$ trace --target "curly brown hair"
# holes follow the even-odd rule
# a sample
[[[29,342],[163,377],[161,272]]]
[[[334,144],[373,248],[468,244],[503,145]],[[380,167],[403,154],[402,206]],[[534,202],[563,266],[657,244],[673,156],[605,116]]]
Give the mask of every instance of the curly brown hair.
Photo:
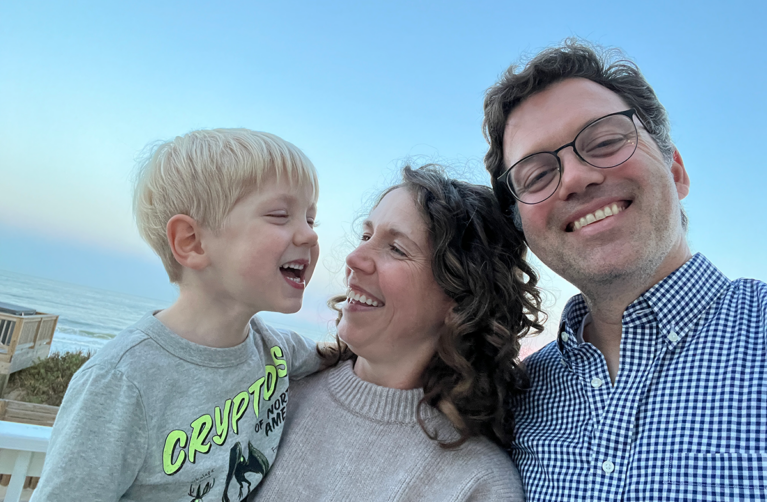
[[[441,166],[430,164],[416,169],[407,166],[402,169],[402,182],[385,190],[377,202],[394,189],[404,188],[410,192],[427,224],[433,256],[431,262],[434,280],[455,303],[446,320],[446,327],[440,335],[436,352],[427,366],[422,377],[424,395],[419,405],[418,421],[425,433],[446,448],[456,448],[472,436],[483,435],[503,446],[508,445],[513,433],[513,417],[508,408],[508,399],[527,388],[528,378],[518,358],[520,346],[519,339],[531,332],[540,332],[543,328],[540,293],[536,287],[538,276],[525,259],[527,248],[520,232],[503,213],[490,188],[448,178]],[[428,430],[420,412],[422,405],[434,406],[444,413],[461,435],[456,441],[442,441]],[[329,349],[336,361],[356,358],[350,348],[336,336],[336,346]],[[337,325],[342,315],[340,305],[347,297],[339,294],[327,303],[338,312]]]

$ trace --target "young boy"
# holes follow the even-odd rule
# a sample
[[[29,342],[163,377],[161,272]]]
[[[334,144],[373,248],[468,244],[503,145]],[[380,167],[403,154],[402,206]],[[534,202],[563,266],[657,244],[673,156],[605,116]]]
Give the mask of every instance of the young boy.
[[[319,184],[314,167],[299,149],[274,135],[241,129],[195,131],[159,146],[139,172],[134,197],[134,209],[140,234],[160,256],[172,282],[179,285],[179,298],[170,308],[149,314],[117,336],[80,369],[70,383],[55,423],[41,480],[32,501],[135,501],[244,500],[260,481],[275,459],[283,425],[288,394],[288,380],[318,371],[321,362],[315,344],[291,332],[276,331],[252,316],[260,311],[295,312],[301,307],[304,288],[316,266],[319,250],[314,225]]]

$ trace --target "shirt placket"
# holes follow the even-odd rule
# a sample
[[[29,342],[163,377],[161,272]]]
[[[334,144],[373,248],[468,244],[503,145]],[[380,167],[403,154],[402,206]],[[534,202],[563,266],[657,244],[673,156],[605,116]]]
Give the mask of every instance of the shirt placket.
[[[624,320],[622,337],[619,374],[615,385],[612,384],[604,357],[593,345],[585,343],[580,347],[581,361],[576,372],[588,398],[591,411],[589,487],[587,500],[598,500],[611,501],[620,500],[623,493],[631,461],[632,439],[635,435],[636,419],[639,404],[650,380],[656,358],[656,328],[645,323],[633,323],[630,316]]]

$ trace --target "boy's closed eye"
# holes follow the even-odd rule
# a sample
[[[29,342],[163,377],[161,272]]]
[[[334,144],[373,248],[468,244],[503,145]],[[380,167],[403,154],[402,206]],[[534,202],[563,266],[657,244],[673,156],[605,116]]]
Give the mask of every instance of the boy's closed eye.
[[[290,214],[286,211],[281,211],[283,210],[279,211],[274,211],[266,214],[266,217],[269,218],[277,220],[283,220],[288,218]]]

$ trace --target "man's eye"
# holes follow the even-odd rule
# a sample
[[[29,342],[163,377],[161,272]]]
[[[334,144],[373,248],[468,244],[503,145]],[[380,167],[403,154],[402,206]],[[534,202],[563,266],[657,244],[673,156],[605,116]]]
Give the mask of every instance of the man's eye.
[[[361,241],[366,241],[370,240],[370,237],[372,237],[368,234],[362,234],[360,238]]]
[[[586,155],[596,157],[606,157],[614,154],[626,145],[629,139],[626,135],[615,133],[610,134],[605,134],[594,138],[584,147],[583,152]]]

